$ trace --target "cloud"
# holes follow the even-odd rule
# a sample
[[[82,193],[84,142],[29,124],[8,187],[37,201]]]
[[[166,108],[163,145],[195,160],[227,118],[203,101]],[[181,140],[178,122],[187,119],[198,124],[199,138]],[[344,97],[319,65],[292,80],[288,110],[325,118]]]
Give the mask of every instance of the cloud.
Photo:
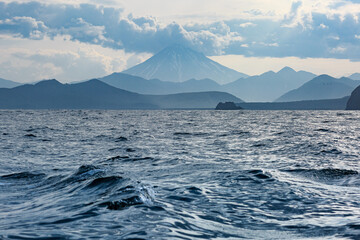
[[[340,46],[330,49],[331,54],[332,53],[336,53],[334,54],[339,53],[344,53],[347,49],[345,47]]]
[[[75,5],[57,3],[53,4],[46,4],[38,2],[12,2],[8,3],[0,2],[0,33],[27,39],[36,39],[55,38],[61,36],[68,36],[71,41],[90,44],[133,53],[155,53],[167,46],[173,44],[181,44],[203,52],[208,55],[233,54],[240,54],[245,56],[272,57],[286,57],[293,56],[303,58],[311,57],[322,58],[341,58],[355,60],[360,60],[360,54],[358,45],[360,6],[357,1],[339,0],[324,1],[320,0],[282,1],[273,4],[288,8],[287,12],[279,17],[279,13],[271,9],[271,4],[265,1],[256,0],[236,18],[197,23],[189,22],[181,24],[177,22],[165,23],[154,17],[148,16],[136,16],[125,13],[126,9],[95,4],[83,3]],[[236,10],[243,5],[236,5],[236,1],[230,0]],[[261,4],[266,5],[264,9],[257,9]],[[212,9],[216,6],[212,1]],[[156,5],[162,1],[157,0]]]
[[[17,35],[26,38],[35,39],[39,39],[43,38],[44,35],[48,29],[42,21],[38,21],[32,17],[16,16],[11,19],[8,19],[0,20],[0,33],[7,33]]]
[[[107,41],[105,37],[104,38],[105,28],[104,26],[95,26],[89,23],[88,23],[81,18],[76,18],[78,19],[72,19],[72,25],[68,27],[62,27],[59,32],[63,35],[70,35],[72,40],[78,40],[82,42],[85,42],[97,44],[103,44]]]
[[[250,26],[255,26],[257,25],[251,22],[244,22],[246,23],[241,23],[239,26],[243,28],[252,27]]]
[[[322,23],[318,26],[320,29],[328,29],[329,27]]]
[[[175,44],[182,44],[204,52],[208,54],[220,54],[231,42],[237,42],[241,40],[239,34],[230,31],[229,27],[222,23],[213,24],[209,29],[207,24],[200,29],[193,30],[175,22],[165,25],[158,22],[156,18],[150,17],[135,17],[131,15],[125,15],[122,9],[117,8],[100,6],[89,4],[72,5],[58,4],[43,4],[38,2],[22,3],[13,2],[8,4],[0,3],[0,32],[4,32],[25,38],[36,38],[40,39],[46,36],[54,37],[60,35],[69,35],[73,41],[77,41],[95,44],[116,49],[124,49],[131,52],[145,52],[156,53],[168,45]]]
[[[355,72],[359,72],[360,66],[360,62],[353,62],[346,59],[322,58],[306,58],[306,59],[294,57],[284,57],[280,58],[268,57],[245,57],[241,55],[224,55],[222,56],[210,57],[214,60],[220,62],[226,66],[232,68],[241,72],[245,72],[250,75],[259,75],[267,71],[271,70],[276,72],[280,70],[285,66],[289,66],[297,71],[304,70],[309,71],[317,75],[326,74],[336,77],[348,76]]]
[[[81,80],[105,75],[108,73],[107,68],[107,63],[103,56],[97,56],[92,53],[84,51],[73,52],[69,51],[60,51],[54,50],[38,51],[34,52],[21,49],[17,49],[8,55],[7,61],[0,63],[0,74],[5,77],[11,75],[11,79],[18,80],[24,82],[35,81],[45,79],[56,78],[63,81],[70,81]],[[14,73],[14,69],[17,69]]]
[[[306,11],[307,4],[295,2],[292,7],[290,13],[285,16],[283,20],[276,21],[266,20],[251,20],[255,25],[250,28],[243,28],[238,26],[245,22],[242,20],[230,20],[225,22],[230,28],[232,32],[239,32],[244,39],[241,45],[231,44],[224,50],[225,54],[238,54],[250,57],[286,57],[315,58],[328,58],[349,59],[353,61],[360,61],[360,56],[358,38],[360,31],[360,24],[357,17],[353,14],[344,14],[338,9],[333,10],[337,13],[323,13],[314,11],[310,13]],[[360,16],[360,8],[357,15]],[[246,49],[242,46],[248,46]]]
[[[0,38],[1,43],[0,48],[0,54],[2,57],[0,60],[0,76],[3,78],[21,82],[29,82],[55,78],[63,82],[79,81],[96,77],[101,77],[116,72],[120,72],[131,66],[139,63],[152,56],[148,54],[135,54],[127,53],[122,50],[116,50],[86,43],[70,41],[70,36],[64,37],[55,37],[52,39],[45,37],[42,41],[27,39],[22,39],[11,37],[4,37]]]

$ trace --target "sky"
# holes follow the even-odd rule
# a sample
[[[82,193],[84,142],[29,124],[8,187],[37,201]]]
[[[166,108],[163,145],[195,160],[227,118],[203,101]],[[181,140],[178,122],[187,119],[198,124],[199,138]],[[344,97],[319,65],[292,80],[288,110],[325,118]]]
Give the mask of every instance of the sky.
[[[29,82],[53,78],[66,82],[78,81],[107,75],[113,72],[120,72],[145,60],[169,45],[180,44],[201,52],[222,64],[249,75],[256,75],[271,70],[277,71],[286,66],[319,74],[326,73],[336,77],[347,76],[360,70],[360,0],[279,0],[275,1],[265,0],[170,0],[80,0],[27,1],[23,0],[16,1],[0,0],[0,78],[23,82]]]

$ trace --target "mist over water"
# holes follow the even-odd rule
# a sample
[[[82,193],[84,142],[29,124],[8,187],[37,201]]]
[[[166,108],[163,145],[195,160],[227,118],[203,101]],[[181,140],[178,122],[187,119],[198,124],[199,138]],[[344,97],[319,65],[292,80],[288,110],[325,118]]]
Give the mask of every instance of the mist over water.
[[[360,126],[358,121],[360,113],[349,111],[131,111],[75,111],[0,111],[0,238],[7,239],[233,239],[360,239],[360,234]]]

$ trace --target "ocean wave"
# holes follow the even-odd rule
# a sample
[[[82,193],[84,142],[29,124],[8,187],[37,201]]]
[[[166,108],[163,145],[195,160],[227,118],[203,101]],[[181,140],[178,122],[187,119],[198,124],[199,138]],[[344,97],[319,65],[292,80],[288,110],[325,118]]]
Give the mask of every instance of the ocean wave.
[[[348,186],[360,186],[360,175],[358,171],[345,169],[327,168],[322,169],[300,169],[282,170],[288,173],[315,181],[331,185]]]

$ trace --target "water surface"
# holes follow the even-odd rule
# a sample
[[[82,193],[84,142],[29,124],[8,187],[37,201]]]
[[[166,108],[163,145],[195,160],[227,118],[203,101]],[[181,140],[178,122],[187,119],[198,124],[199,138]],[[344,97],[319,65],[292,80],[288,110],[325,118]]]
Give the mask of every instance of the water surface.
[[[9,239],[223,239],[360,239],[360,147],[359,112],[325,111],[97,111],[0,111],[0,238]]]

